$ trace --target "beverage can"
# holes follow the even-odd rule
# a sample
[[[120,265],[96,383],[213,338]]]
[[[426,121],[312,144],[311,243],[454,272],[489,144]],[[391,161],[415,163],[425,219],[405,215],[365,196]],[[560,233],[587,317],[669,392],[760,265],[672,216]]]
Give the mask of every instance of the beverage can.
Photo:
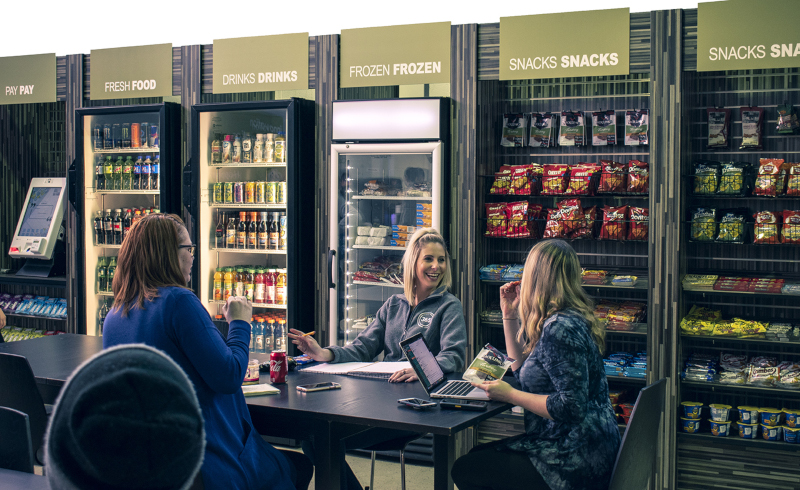
[[[219,182],[213,184],[213,203],[222,204],[224,199],[223,192],[223,183]]]
[[[232,204],[234,201],[234,182],[223,182],[224,194],[224,204]]]
[[[278,384],[285,383],[285,380],[287,372],[287,359],[286,352],[275,350],[270,355],[270,380],[272,384]]]
[[[121,127],[122,135],[122,148],[130,148],[131,144],[131,123],[122,123]]]
[[[122,148],[122,140],[121,125],[118,123],[113,123],[112,126],[113,148],[117,149]]]
[[[113,149],[113,143],[112,128],[111,124],[107,123],[103,125],[103,139],[104,149]]]
[[[150,131],[149,128],[149,123],[143,121],[140,125],[140,147],[144,148],[148,148],[148,139]]]
[[[279,219],[279,250],[287,250],[287,217],[285,213],[281,213]]]
[[[255,200],[256,203],[262,204],[266,203],[266,182],[261,181],[256,183],[256,187]]]
[[[286,204],[287,189],[287,185],[285,181],[276,183],[276,199],[277,203],[282,204]]]
[[[154,125],[150,125],[149,137],[148,142],[150,148],[159,148],[159,129],[158,125],[152,124]]]
[[[131,143],[131,148],[140,148],[140,123],[131,123],[130,127]]]
[[[276,182],[266,182],[265,200],[267,204],[276,204],[277,184]]]
[[[237,182],[233,184],[233,202],[236,204],[244,204],[244,182]]]
[[[245,202],[250,204],[255,203],[256,186],[256,182],[245,182]]]

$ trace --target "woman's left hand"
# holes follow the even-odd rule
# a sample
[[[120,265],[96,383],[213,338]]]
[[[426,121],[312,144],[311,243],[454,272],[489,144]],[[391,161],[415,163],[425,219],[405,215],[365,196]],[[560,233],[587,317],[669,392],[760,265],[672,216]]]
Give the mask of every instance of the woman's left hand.
[[[487,395],[491,400],[508,403],[511,403],[511,397],[516,390],[507,383],[501,380],[496,380],[494,381],[485,381],[482,383],[471,383],[474,387],[479,388],[485,391]]]
[[[418,380],[418,378],[412,369],[406,368],[407,369],[402,369],[392,374],[389,379],[389,382],[412,382]]]

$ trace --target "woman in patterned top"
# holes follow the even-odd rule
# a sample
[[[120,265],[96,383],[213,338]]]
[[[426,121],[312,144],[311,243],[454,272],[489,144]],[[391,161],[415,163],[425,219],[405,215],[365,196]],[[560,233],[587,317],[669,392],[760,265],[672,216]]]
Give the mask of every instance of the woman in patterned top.
[[[592,302],[581,286],[581,268],[576,254],[570,245],[560,240],[547,240],[534,245],[527,258],[521,283],[507,283],[500,290],[504,330],[508,355],[516,360],[511,367],[522,390],[515,389],[501,379],[474,385],[485,390],[491,399],[522,406],[525,410],[525,434],[477,447],[454,463],[451,475],[459,490],[502,489],[607,490],[620,442],[620,435],[610,400],[603,366],[604,332],[593,314]]]

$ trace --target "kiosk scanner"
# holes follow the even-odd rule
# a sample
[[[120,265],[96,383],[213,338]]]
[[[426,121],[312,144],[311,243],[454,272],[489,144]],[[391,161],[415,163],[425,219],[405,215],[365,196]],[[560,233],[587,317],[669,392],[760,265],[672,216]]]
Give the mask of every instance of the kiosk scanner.
[[[65,204],[66,178],[33,178],[25,200],[22,212],[9,248],[9,257],[27,259],[25,264],[16,274],[22,276],[45,277],[65,274],[65,249],[63,240],[64,234],[63,220]]]

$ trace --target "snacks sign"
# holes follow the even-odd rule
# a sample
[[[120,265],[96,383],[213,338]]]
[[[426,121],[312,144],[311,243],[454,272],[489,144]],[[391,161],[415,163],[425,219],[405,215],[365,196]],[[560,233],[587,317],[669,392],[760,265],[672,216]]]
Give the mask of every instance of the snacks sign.
[[[309,66],[308,59],[309,38],[308,33],[277,35],[215,40],[213,47],[213,94],[289,90],[303,90],[308,89]]]
[[[800,67],[800,30],[791,27],[800,24],[800,9],[796,0],[761,0],[756,4],[739,0],[722,2],[700,3],[698,9],[697,44],[698,44],[697,71],[709,71]]]
[[[56,90],[56,54],[39,54],[41,55],[20,56],[0,58],[0,104],[35,103],[45,103],[57,101]]]
[[[630,16],[628,8],[607,10],[508,17],[500,18],[500,80],[511,80],[562,77],[624,75],[629,73]]]
[[[143,97],[159,97],[172,96],[172,44],[153,45],[91,50],[90,67],[90,100],[98,100]]]
[[[341,30],[340,84],[341,88],[421,84],[450,83],[451,22]]]

